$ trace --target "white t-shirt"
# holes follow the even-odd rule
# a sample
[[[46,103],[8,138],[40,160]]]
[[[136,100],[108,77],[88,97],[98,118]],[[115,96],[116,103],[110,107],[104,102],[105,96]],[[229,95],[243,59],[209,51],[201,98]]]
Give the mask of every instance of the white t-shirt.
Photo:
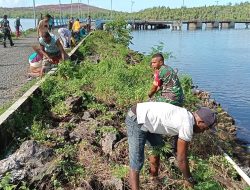
[[[154,133],[172,136],[176,135],[180,138],[185,141],[191,141],[193,134],[194,117],[193,116],[190,112],[183,108],[166,103],[162,102],[147,102],[143,103],[138,103],[136,113],[137,111],[137,118],[138,124],[143,124],[141,128],[144,131],[148,131],[152,133]]]
[[[69,30],[66,28],[60,28],[59,27],[58,32],[60,35],[60,36],[69,37],[71,36],[71,34],[70,30]]]

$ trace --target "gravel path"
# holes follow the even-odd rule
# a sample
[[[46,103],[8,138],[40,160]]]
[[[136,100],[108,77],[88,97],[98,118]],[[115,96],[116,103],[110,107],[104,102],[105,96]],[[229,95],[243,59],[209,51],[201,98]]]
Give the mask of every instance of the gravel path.
[[[26,38],[21,38],[17,40],[14,39],[13,41],[15,45],[14,47],[10,47],[8,39],[7,40],[7,48],[3,48],[2,44],[0,44],[0,107],[4,105],[6,103],[18,97],[16,97],[16,95],[18,91],[24,84],[28,82],[28,77],[27,75],[29,67],[28,59],[29,55],[33,52],[32,45],[37,45],[38,43],[36,38],[34,34],[33,36],[25,37]]]

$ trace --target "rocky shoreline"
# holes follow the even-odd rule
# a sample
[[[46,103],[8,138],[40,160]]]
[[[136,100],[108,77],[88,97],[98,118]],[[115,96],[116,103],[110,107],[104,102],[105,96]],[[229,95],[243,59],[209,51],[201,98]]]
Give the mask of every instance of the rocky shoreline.
[[[247,149],[247,147],[244,147],[242,142],[238,140],[236,136],[237,132],[237,126],[235,125],[235,121],[233,117],[221,107],[221,105],[213,99],[209,97],[211,97],[210,93],[197,89],[193,89],[193,92],[201,101],[202,106],[205,106],[210,108],[216,111],[217,113],[217,125],[215,126],[216,130],[215,135],[221,140],[230,144],[230,151],[233,157],[237,159],[238,163],[237,163],[248,176],[250,177],[250,154]],[[223,151],[227,152],[227,149]]]
[[[46,146],[42,145],[36,141],[32,140],[28,140],[23,142],[18,150],[7,158],[0,161],[0,180],[7,172],[11,174],[11,178],[14,182],[17,181],[27,180],[33,183],[38,183],[40,187],[44,186],[45,187],[43,179],[47,176],[51,176],[56,170],[58,163],[54,160],[55,153],[53,153],[53,147],[60,146],[57,142],[50,141],[50,144]],[[122,114],[114,110],[110,111],[113,121],[108,121],[104,122],[97,119],[99,113],[95,111],[85,111],[80,114],[75,114],[68,118],[56,118],[55,116],[51,116],[57,123],[58,127],[48,130],[47,135],[56,138],[63,138],[65,142],[72,144],[77,144],[84,140],[84,141],[88,141],[89,145],[93,144],[97,133],[86,126],[106,126],[107,131],[115,131],[122,123],[120,116]],[[250,177],[249,156],[241,145],[237,143],[236,135],[237,127],[232,117],[220,107],[220,105],[210,98],[209,93],[199,90],[195,90],[195,94],[200,98],[202,106],[207,106],[215,110],[219,110],[218,117],[218,123],[216,126],[217,131],[216,134],[220,140],[229,142],[233,149],[233,155],[237,159],[240,166],[245,173]],[[119,135],[112,132],[103,134],[101,137],[101,149],[100,154],[103,154],[104,159],[107,155],[111,159],[118,161],[120,164],[124,164],[128,162],[128,154],[125,148],[126,139],[126,131],[121,131]],[[69,108],[74,112],[74,110],[80,110],[77,107],[83,103],[81,98],[70,98],[66,101]],[[103,179],[102,183],[108,185],[122,186],[119,189],[123,188],[123,182],[119,179],[109,176],[113,181]],[[77,126],[72,130],[64,127],[68,124],[73,124]],[[88,161],[82,156],[84,167],[89,168]],[[82,150],[86,154],[91,155],[90,150],[86,150]],[[91,179],[87,184],[87,187],[91,183]],[[91,150],[96,153],[97,150]]]

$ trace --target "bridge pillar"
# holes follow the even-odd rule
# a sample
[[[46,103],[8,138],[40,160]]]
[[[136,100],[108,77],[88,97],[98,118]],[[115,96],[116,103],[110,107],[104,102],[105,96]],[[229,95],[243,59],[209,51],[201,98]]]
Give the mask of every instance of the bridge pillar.
[[[202,29],[202,22],[196,21],[198,22],[188,22],[187,25],[187,30],[191,30]]]
[[[220,28],[219,27],[219,22],[215,21],[210,22],[206,23],[206,29]]]
[[[235,28],[235,23],[231,21],[227,21],[229,22],[221,22],[221,27],[219,28],[224,29],[228,29]]]
[[[172,24],[172,30],[181,30],[182,24],[180,21],[174,21]]]

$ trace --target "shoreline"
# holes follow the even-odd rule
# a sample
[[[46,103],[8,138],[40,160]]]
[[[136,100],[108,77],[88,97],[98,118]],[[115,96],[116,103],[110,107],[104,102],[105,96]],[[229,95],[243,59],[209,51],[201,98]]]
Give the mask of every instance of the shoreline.
[[[98,91],[94,93],[91,88],[95,89],[101,86],[91,86],[85,81],[93,82],[92,78],[96,76],[100,76],[99,72],[108,78],[112,77],[109,72],[103,72],[107,66],[111,66],[115,63],[122,65],[129,64],[136,57],[127,51],[125,56],[130,58],[124,62],[124,56],[120,57],[119,61],[115,60],[109,59],[106,55],[118,55],[116,45],[112,46],[111,53],[102,55],[104,49],[93,46],[98,50],[95,55],[88,55],[85,64],[77,65],[74,63],[64,65],[57,76],[54,76],[48,80],[46,86],[37,95],[39,99],[34,99],[34,103],[41,103],[43,107],[39,107],[39,104],[35,104],[38,112],[43,108],[48,118],[42,118],[31,125],[33,130],[28,138],[33,140],[25,141],[18,151],[25,150],[28,154],[30,149],[39,150],[34,156],[38,157],[42,155],[46,156],[42,169],[50,168],[51,158],[51,152],[55,151],[55,159],[61,159],[62,163],[67,163],[71,166],[71,162],[74,158],[75,153],[78,153],[78,157],[81,164],[80,167],[90,171],[90,175],[83,179],[89,183],[92,181],[87,177],[91,177],[93,173],[99,176],[99,180],[95,175],[95,179],[99,183],[103,183],[113,175],[106,172],[111,171],[112,167],[109,168],[109,164],[116,164],[127,169],[126,163],[128,158],[126,144],[126,133],[124,127],[124,117],[122,113],[125,113],[125,106],[129,104],[116,101],[119,98],[124,99],[116,85],[116,90],[117,94],[110,94],[110,91]],[[212,106],[209,93],[202,93],[201,98],[203,103]],[[95,64],[98,75],[84,75],[84,69],[94,67]],[[81,67],[82,74],[80,78],[74,77],[74,73],[80,70],[77,66]],[[59,99],[56,98],[57,93],[63,91],[69,93],[65,95]],[[32,110],[32,100],[30,100],[31,105],[25,105],[24,112],[28,110]],[[116,70],[112,70],[119,76],[121,68],[116,65]],[[131,67],[138,66],[145,69],[145,62]],[[123,74],[125,80],[125,76],[131,77],[124,69]],[[74,86],[73,91],[67,91],[70,85]],[[28,158],[34,163],[33,156],[28,155]],[[56,173],[56,166],[54,165],[51,171]],[[51,105],[46,106],[45,102],[47,99]],[[128,90],[134,91],[130,83]],[[74,94],[75,90],[80,90],[80,94]],[[85,53],[84,46],[79,53]],[[137,88],[145,87],[145,83],[143,83]],[[29,167],[30,163],[27,162],[23,164]],[[82,85],[83,76],[85,82],[85,86]],[[101,87],[108,89],[105,83]],[[16,170],[20,170],[28,168],[21,167]],[[124,80],[123,79],[125,85],[130,81]],[[51,96],[57,99],[48,100]],[[74,65],[73,70],[67,69]],[[98,40],[95,35],[92,40]],[[122,81],[115,80],[115,84],[118,83]],[[230,126],[233,125],[232,120],[228,119],[231,123]],[[79,150],[74,149],[79,145]],[[98,61],[94,58],[98,55]],[[46,121],[44,126],[42,119]],[[98,66],[102,66],[100,70],[99,71]],[[106,51],[111,52],[107,47]],[[206,156],[211,155],[206,152]],[[97,156],[101,158],[96,160]],[[98,65],[101,61],[102,65]],[[134,100],[132,96],[131,102]],[[41,150],[41,146],[45,146]],[[38,180],[32,176],[34,180]],[[146,186],[148,182],[144,182]],[[89,92],[92,92],[91,97]],[[125,174],[123,179],[126,179]],[[94,165],[91,164],[93,160]],[[113,160],[117,161],[112,163]],[[27,171],[32,174],[28,169]],[[211,178],[215,181],[218,180]],[[85,44],[89,45],[89,42]],[[206,142],[206,136],[204,136]],[[9,127],[14,125],[9,125]]]

